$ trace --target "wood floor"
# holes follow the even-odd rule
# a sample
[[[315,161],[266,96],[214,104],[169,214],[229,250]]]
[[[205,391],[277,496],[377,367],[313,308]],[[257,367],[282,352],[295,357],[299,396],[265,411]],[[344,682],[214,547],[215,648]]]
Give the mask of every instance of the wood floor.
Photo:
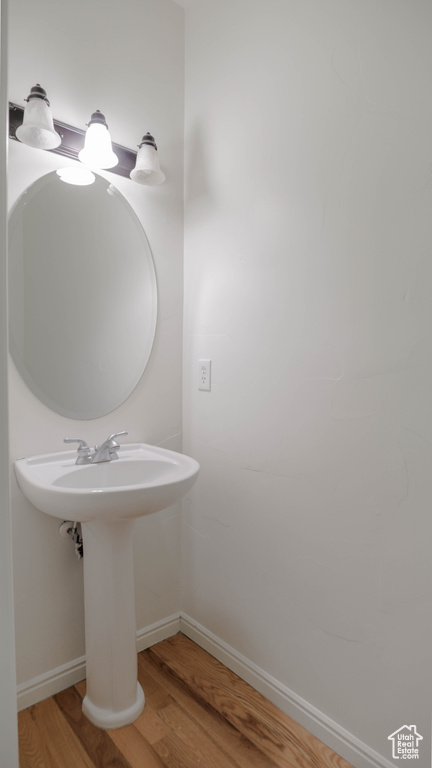
[[[179,634],[138,654],[139,679],[145,692],[146,706],[141,716],[131,725],[116,730],[104,731],[94,726],[82,715],[81,706],[85,690],[85,681],[74,686],[19,713],[20,768],[196,768],[349,768],[353,767],[275,707],[246,683],[186,637]]]

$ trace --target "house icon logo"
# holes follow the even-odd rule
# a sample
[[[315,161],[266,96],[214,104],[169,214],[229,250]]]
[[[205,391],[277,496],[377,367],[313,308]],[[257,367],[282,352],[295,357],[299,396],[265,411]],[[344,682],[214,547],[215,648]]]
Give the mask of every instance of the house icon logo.
[[[415,725],[404,725],[389,736],[388,739],[392,741],[392,755],[393,759],[409,759],[414,760],[419,759],[419,741],[423,740],[423,737],[418,733]]]

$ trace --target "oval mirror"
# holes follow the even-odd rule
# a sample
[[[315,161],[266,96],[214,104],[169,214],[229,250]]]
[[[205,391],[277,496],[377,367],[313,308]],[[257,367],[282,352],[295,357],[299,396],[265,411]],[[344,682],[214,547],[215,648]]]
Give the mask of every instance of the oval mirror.
[[[157,293],[155,272],[149,245],[140,221],[127,201],[114,186],[98,175],[90,186],[77,186],[63,182],[54,171],[40,178],[25,191],[11,212],[9,223],[9,293],[10,351],[16,367],[33,394],[53,411],[73,419],[93,419],[109,413],[121,404],[135,388],[148,362],[155,334],[157,311]]]

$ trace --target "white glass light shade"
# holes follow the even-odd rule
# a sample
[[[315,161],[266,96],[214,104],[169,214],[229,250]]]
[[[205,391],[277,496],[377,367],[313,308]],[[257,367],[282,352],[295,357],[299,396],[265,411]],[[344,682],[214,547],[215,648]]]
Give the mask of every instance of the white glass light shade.
[[[157,149],[150,144],[142,143],[137,154],[136,165],[130,174],[130,178],[137,183],[147,185],[157,185],[162,184],[165,180],[165,175],[161,169]]]
[[[107,126],[99,122],[91,122],[86,132],[84,148],[80,151],[78,157],[80,161],[91,168],[107,169],[115,166],[118,162],[118,158],[112,150],[111,138]]]
[[[49,104],[42,98],[34,97],[29,99],[28,103],[24,111],[23,124],[16,129],[16,137],[22,142],[32,147],[47,150],[57,148],[61,143],[61,137],[55,130]]]

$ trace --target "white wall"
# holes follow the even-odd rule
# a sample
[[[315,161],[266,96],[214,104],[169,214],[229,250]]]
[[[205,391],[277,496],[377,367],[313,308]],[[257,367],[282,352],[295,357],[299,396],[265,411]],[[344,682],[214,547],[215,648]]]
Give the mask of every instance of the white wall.
[[[432,260],[432,102],[430,96],[432,5],[424,0],[283,0],[198,0],[186,12],[186,169],[184,450],[201,461],[201,476],[185,507],[182,546],[183,610],[207,629],[386,758],[391,756],[387,736],[404,723],[415,723],[423,737],[423,765],[430,755],[432,596],[432,357]],[[197,390],[196,365],[199,357],[213,360],[213,385],[210,393]]]
[[[387,736],[404,722],[415,723],[429,752],[431,693],[431,415],[430,315],[431,165],[430,39],[432,10],[426,0],[348,0],[217,0],[187,2],[185,366],[184,397],[185,450],[198,458],[202,467],[199,481],[184,509],[182,609],[192,618],[384,756],[389,756]],[[92,422],[73,423],[48,411],[29,394],[11,365],[11,458],[53,449],[72,428],[94,443],[114,429],[128,428],[130,438],[180,447],[181,395],[183,56],[183,11],[168,0],[75,2],[72,15],[54,0],[13,0],[10,27],[10,99],[20,103],[37,80],[48,90],[56,118],[81,126],[96,107],[105,112],[115,141],[133,147],[147,129],[156,136],[168,182],[158,190],[139,188],[108,173],[141,217],[155,257],[160,304],[157,340],[148,371],[130,399],[112,415]],[[12,481],[18,674],[20,684],[84,654],[81,568],[54,522],[31,509]],[[179,607],[179,517],[175,509],[139,522],[136,551],[138,625],[142,627],[170,615]],[[10,204],[32,179],[58,165],[56,158],[11,146]],[[200,356],[213,359],[212,392],[197,392],[195,373]]]
[[[8,404],[7,389],[7,351],[8,347],[7,326],[7,188],[6,180],[7,168],[7,8],[5,0],[1,0],[0,5],[0,163],[0,303],[1,310],[0,321],[0,512],[1,535],[0,540],[0,603],[1,607],[0,628],[0,764],[13,768],[18,768],[18,753],[16,711],[14,630],[13,617],[12,570],[11,547],[11,526],[9,488]]]
[[[10,370],[10,428],[11,458],[62,449],[64,435],[79,435],[95,445],[113,431],[128,430],[128,441],[145,441],[179,449],[181,445],[183,190],[183,83],[184,11],[169,0],[74,2],[72,12],[56,0],[14,0],[10,9],[10,70],[9,99],[20,104],[37,81],[47,90],[55,118],[82,128],[96,108],[105,113],[114,142],[134,149],[147,130],[155,135],[167,181],[161,188],[144,188],[113,174],[106,174],[131,203],[146,231],[154,259],[158,284],[159,312],[156,340],[150,362],[141,382],[127,401],[112,414],[93,421],[77,422],[60,417],[39,403],[26,388],[11,363]],[[58,522],[33,509],[20,492],[12,476],[12,496],[17,665],[18,683],[22,686],[34,678],[84,655],[82,562],[76,561],[71,542],[58,537]],[[177,612],[179,607],[179,507],[137,522],[135,554],[137,621],[139,630]],[[10,141],[9,193],[11,206],[29,183],[43,174],[66,163],[60,158]],[[113,306],[113,320],[121,308]]]

